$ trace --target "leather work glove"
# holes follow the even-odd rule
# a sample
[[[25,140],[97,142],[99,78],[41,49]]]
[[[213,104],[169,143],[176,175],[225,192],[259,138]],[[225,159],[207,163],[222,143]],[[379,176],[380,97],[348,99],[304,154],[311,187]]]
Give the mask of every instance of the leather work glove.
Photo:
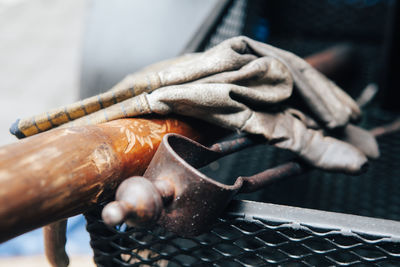
[[[163,114],[175,113],[199,118],[226,128],[256,134],[263,135],[270,144],[293,151],[310,164],[326,170],[359,173],[367,162],[367,157],[375,158],[380,154],[375,140],[368,132],[348,123],[359,118],[361,112],[357,105],[346,93],[300,58],[289,52],[243,37],[234,37],[203,53],[192,54],[156,64],[142,71],[127,77],[108,92],[38,116],[18,121],[11,129],[18,136],[27,136],[63,124],[64,127],[99,123],[115,119],[152,113]],[[341,140],[329,136],[333,131]]]

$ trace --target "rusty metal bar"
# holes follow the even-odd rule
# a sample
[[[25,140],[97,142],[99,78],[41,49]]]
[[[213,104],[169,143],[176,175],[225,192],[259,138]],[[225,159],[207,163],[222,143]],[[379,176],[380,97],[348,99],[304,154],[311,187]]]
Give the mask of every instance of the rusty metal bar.
[[[240,193],[248,193],[253,192],[274,181],[285,178],[295,176],[306,173],[311,168],[305,164],[295,161],[291,161],[266,170],[252,176],[244,177],[238,177],[243,179],[243,186],[240,191]],[[239,150],[256,143],[248,137],[244,136],[236,139],[215,144],[210,149],[218,149],[222,152],[228,154]],[[386,135],[391,134],[400,130],[400,117],[389,124],[377,127],[370,130],[370,133],[376,137],[380,137]]]

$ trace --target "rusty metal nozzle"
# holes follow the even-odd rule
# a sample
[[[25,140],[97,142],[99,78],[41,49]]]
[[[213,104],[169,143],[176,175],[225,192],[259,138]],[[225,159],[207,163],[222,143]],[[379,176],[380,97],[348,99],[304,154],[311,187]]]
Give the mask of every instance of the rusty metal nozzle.
[[[278,168],[270,170],[248,177],[238,177],[234,185],[226,185],[204,175],[198,169],[225,155],[255,144],[256,140],[249,138],[241,138],[216,144],[211,149],[189,139],[175,134],[167,134],[164,138],[142,178],[138,176],[130,178],[121,183],[116,193],[115,200],[104,207],[102,217],[106,225],[113,226],[126,221],[127,226],[147,228],[156,223],[169,230],[182,236],[191,236],[199,234],[209,227],[236,194],[242,192],[251,192],[259,189],[278,177],[293,176],[304,169],[297,163],[292,162]]]

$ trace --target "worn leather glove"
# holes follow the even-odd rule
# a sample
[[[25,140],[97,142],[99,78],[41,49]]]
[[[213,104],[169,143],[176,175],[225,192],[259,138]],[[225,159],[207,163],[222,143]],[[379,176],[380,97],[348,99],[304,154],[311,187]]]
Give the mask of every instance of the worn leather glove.
[[[377,157],[379,153],[375,139],[367,132],[348,124],[350,120],[355,120],[361,115],[357,105],[346,93],[300,58],[290,53],[250,39],[246,37],[235,37],[203,53],[189,55],[154,65],[138,73],[129,76],[108,92],[75,105],[56,110],[58,119],[72,111],[73,119],[80,110],[78,106],[83,106],[85,113],[95,110],[95,105],[104,109],[68,123],[64,126],[82,125],[90,123],[98,123],[114,119],[151,113],[164,114],[175,113],[199,118],[226,128],[263,135],[270,144],[293,151],[312,165],[327,170],[354,173],[361,171],[367,162],[367,157]],[[29,126],[28,122],[36,121],[37,128],[50,124],[43,115],[19,122],[15,128],[25,134],[22,126]],[[109,106],[109,102],[105,103],[105,96],[115,96],[111,99],[120,103]],[[333,130],[343,141],[327,136]],[[142,92],[146,93],[133,97],[131,96]],[[45,116],[51,117],[52,111]],[[361,133],[362,139],[357,138]]]
[[[332,137],[326,136],[326,132],[315,128],[319,127],[316,122],[298,110],[283,107],[259,110],[260,104],[260,92],[250,87],[239,86],[232,84],[191,84],[165,87],[145,96],[147,100],[149,111],[160,114],[176,113],[194,117],[229,128],[265,136],[269,143],[281,148],[288,149],[296,153],[306,161],[315,166],[326,170],[353,173],[359,173],[367,162],[367,157],[378,157],[378,151],[375,139],[367,132],[350,124],[341,131],[341,137],[346,139],[353,143],[344,142]],[[272,103],[265,100],[264,105],[268,106]],[[355,138],[354,128],[359,136]]]

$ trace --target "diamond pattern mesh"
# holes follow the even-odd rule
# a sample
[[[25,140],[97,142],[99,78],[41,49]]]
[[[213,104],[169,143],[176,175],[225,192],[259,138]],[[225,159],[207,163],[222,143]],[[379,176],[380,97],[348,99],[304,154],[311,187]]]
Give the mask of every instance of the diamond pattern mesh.
[[[106,229],[99,218],[98,212],[85,214],[89,223],[88,230],[91,234],[93,247],[106,245],[110,251],[95,249],[95,259],[99,266],[138,266],[142,264],[153,266],[264,266],[268,265],[291,266],[326,266],[330,265],[343,266],[364,266],[369,263],[378,266],[394,266],[400,264],[400,241],[389,236],[364,234],[340,229],[319,227],[286,221],[276,221],[254,217],[245,219],[240,215],[233,216],[228,213],[217,221],[210,231],[194,238],[183,238],[159,228],[155,228],[151,230],[141,230],[129,228],[124,225],[111,229]]]

